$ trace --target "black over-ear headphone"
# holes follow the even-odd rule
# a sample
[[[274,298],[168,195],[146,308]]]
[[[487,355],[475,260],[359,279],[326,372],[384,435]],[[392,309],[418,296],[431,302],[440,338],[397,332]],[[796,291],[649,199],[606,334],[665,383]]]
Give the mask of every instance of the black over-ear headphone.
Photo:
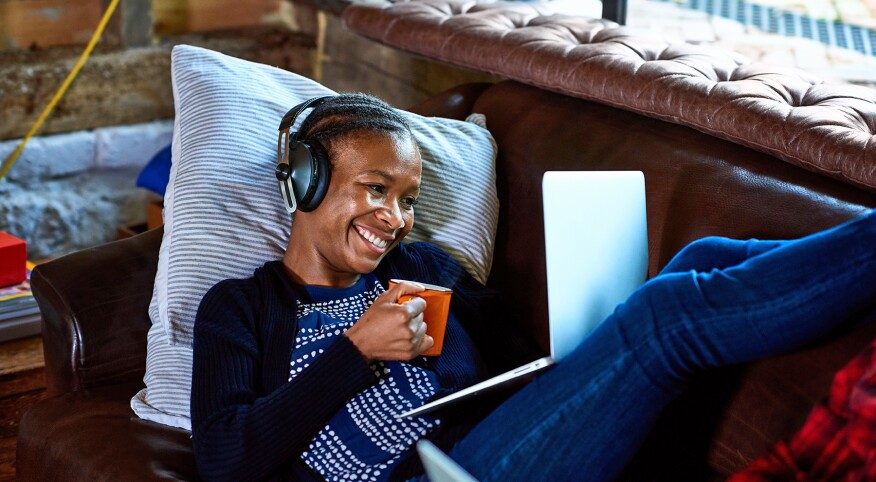
[[[306,212],[314,210],[325,196],[330,180],[330,164],[327,151],[319,141],[298,138],[298,132],[289,132],[299,114],[310,107],[316,107],[332,96],[324,96],[310,99],[290,109],[284,116],[279,126],[278,151],[278,163],[275,172],[288,213],[294,213],[296,209]]]

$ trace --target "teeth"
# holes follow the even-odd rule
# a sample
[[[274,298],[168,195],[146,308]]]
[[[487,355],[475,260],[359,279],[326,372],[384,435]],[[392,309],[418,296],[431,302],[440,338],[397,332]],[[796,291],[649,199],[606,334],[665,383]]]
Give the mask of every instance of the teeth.
[[[374,245],[382,249],[388,245],[388,241],[379,238],[370,232],[364,229],[357,226],[356,228],[359,233],[366,239]]]

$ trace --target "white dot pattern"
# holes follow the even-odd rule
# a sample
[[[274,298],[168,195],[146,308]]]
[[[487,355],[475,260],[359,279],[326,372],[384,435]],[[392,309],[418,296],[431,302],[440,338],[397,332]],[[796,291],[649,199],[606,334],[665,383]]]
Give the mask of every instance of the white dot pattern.
[[[399,414],[421,405],[437,391],[438,383],[434,373],[414,364],[426,359],[421,358],[411,362],[376,362],[370,366],[379,382],[355,396],[341,409],[317,435],[301,456],[303,461],[329,481],[383,481],[388,479],[392,466],[420,439],[440,425],[440,421],[430,416],[397,418]],[[384,290],[376,278],[370,274],[355,292],[340,290],[342,297],[299,304],[297,308],[299,328],[291,358],[289,381],[301,373],[334,339],[355,323]]]

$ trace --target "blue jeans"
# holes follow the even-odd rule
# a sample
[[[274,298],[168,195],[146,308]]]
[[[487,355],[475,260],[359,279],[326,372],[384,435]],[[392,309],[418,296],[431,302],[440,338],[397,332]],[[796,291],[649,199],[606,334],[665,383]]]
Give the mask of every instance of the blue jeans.
[[[657,275],[617,308],[572,354],[514,395],[474,428],[449,454],[481,481],[518,480],[572,480],[609,481],[617,477],[644,440],[664,407],[682,392],[691,376],[711,368],[759,359],[795,349],[815,339],[876,304],[876,211],[841,226],[793,241],[735,241],[723,238],[705,238],[686,247]]]

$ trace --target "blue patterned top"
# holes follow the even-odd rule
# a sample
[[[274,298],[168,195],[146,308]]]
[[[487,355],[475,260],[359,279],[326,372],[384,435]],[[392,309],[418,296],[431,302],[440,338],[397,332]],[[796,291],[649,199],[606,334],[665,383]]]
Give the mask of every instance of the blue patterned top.
[[[414,417],[398,419],[396,415],[421,405],[436,392],[439,386],[434,372],[425,368],[425,357],[419,357],[411,362],[376,362],[371,365],[372,372],[380,381],[355,396],[328,423],[316,436],[301,456],[304,462],[328,481],[384,481],[388,479],[393,464],[420,439],[437,427],[441,422],[430,416]],[[338,337],[358,320],[384,290],[375,276],[370,274],[361,277],[354,286],[347,288],[306,287],[311,303],[299,301],[297,308],[299,327],[291,357],[289,381],[298,375]]]

